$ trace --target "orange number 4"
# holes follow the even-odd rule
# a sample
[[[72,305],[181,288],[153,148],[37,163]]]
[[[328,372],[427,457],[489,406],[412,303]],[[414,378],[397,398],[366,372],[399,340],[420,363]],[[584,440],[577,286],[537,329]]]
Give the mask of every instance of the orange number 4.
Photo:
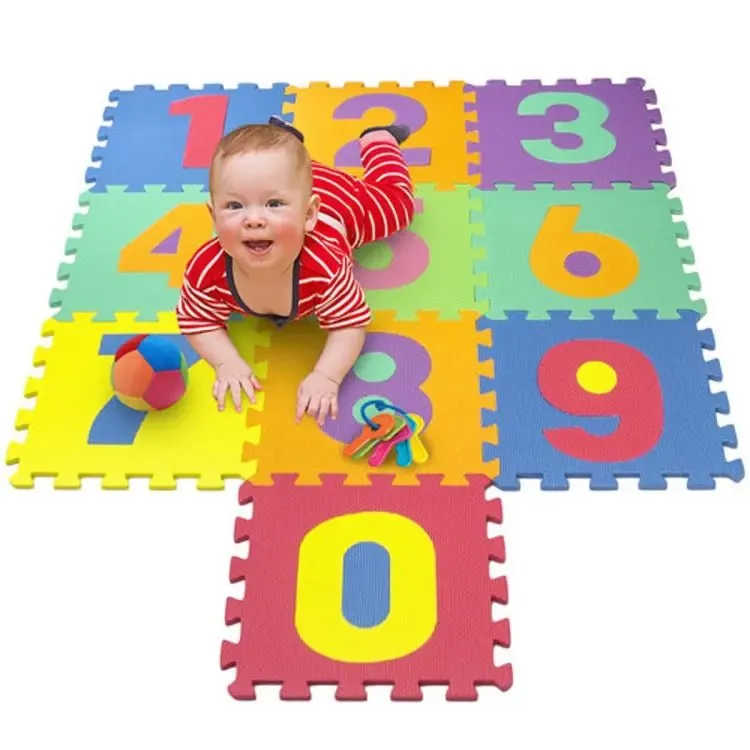
[[[121,252],[118,267],[119,272],[167,273],[169,286],[175,288],[179,288],[188,261],[197,248],[212,237],[213,227],[207,205],[202,204],[184,204],[176,206],[128,243]]]

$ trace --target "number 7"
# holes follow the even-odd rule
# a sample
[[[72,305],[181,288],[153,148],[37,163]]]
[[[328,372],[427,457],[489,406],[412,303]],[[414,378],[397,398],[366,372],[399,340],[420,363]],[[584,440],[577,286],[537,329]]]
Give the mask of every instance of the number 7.
[[[113,395],[97,414],[92,423],[86,443],[94,445],[133,445],[138,431],[148,414],[126,406]],[[113,356],[120,346],[136,334],[106,334],[102,336],[98,353],[101,356]],[[185,355],[188,367],[192,367],[200,358],[181,334],[160,334],[172,340]]]

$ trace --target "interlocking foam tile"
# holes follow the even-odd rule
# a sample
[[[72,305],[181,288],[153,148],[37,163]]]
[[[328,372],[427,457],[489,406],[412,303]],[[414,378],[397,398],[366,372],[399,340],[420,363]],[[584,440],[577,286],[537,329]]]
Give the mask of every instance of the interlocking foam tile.
[[[179,192],[183,185],[200,185],[207,190],[208,169],[213,149],[225,133],[248,122],[266,122],[270,115],[281,112],[284,104],[294,100],[284,83],[278,83],[264,90],[253,84],[242,84],[233,90],[214,83],[195,90],[178,83],[160,91],[151,86],[137,86],[132,90],[115,90],[110,93],[109,100],[117,106],[106,107],[103,119],[110,124],[99,128],[98,140],[107,144],[93,148],[92,161],[97,164],[86,171],[86,180],[95,192],[104,191],[109,186],[125,185],[130,190],[143,190],[145,185],[165,185],[169,191]]]
[[[314,158],[358,176],[363,174],[357,140],[362,130],[371,126],[396,122],[409,124],[412,133],[403,150],[414,182],[435,184],[440,189],[452,189],[455,184],[475,185],[478,181],[468,167],[476,165],[476,158],[467,152],[467,141],[473,141],[473,136],[467,133],[467,122],[473,117],[466,112],[473,98],[462,82],[455,81],[446,86],[438,86],[431,82],[415,82],[411,87],[392,82],[382,82],[376,87],[367,87],[361,83],[347,83],[341,87],[332,87],[323,82],[315,82],[306,87],[289,86],[288,92],[294,99],[284,105],[284,112],[293,114],[291,120],[304,134],[306,142]]]
[[[368,483],[368,474],[391,473],[397,468],[396,484],[416,484],[416,473],[441,473],[449,484],[465,483],[465,473],[497,474],[498,464],[492,459],[482,460],[482,444],[497,441],[497,433],[481,425],[482,410],[497,408],[491,394],[480,394],[480,376],[492,373],[491,364],[477,362],[477,346],[491,343],[490,336],[476,332],[477,313],[464,312],[459,320],[443,320],[435,313],[420,313],[416,321],[396,321],[393,313],[377,312],[361,355],[339,391],[339,419],[327,421],[322,429],[310,417],[297,424],[294,420],[298,385],[311,370],[325,343],[325,334],[309,321],[273,333],[266,356],[268,381],[264,381],[264,410],[248,414],[249,424],[259,427],[247,439],[244,458],[258,467],[252,478],[254,485],[270,484],[274,473],[298,473],[300,484],[320,484],[320,473],[347,474],[347,484]],[[363,426],[360,416],[360,404],[377,397],[421,416],[426,424],[422,434],[429,456],[427,463],[398,469],[392,457],[379,467],[370,467],[367,461],[343,457],[344,446],[360,434]]]
[[[503,691],[512,687],[513,673],[510,663],[493,664],[494,651],[510,647],[509,619],[492,620],[492,606],[508,604],[507,577],[490,578],[489,562],[505,563],[505,544],[503,536],[488,537],[488,522],[502,523],[501,500],[486,501],[485,490],[490,483],[486,476],[467,476],[466,486],[443,486],[439,475],[421,476],[418,487],[392,486],[392,476],[372,476],[372,486],[345,487],[342,476],[326,476],[322,487],[298,487],[293,476],[275,476],[273,487],[263,488],[246,483],[239,494],[241,504],[253,503],[252,519],[236,519],[235,542],[249,542],[249,555],[231,558],[230,581],[244,583],[244,596],[227,600],[226,625],[240,625],[239,641],[222,643],[221,669],[237,668],[228,692],[236,699],[255,699],[257,685],[280,684],[280,699],[311,700],[311,685],[336,685],[337,700],[367,700],[366,685],[393,685],[392,700],[422,700],[422,685],[447,685],[446,700],[478,700],[477,686],[494,686]]]
[[[78,203],[89,210],[74,217],[73,228],[81,231],[81,236],[69,239],[65,251],[74,261],[60,264],[57,279],[68,282],[66,287],[53,289],[49,306],[59,309],[55,317],[60,321],[72,321],[74,313],[90,313],[94,321],[114,321],[118,313],[129,312],[139,321],[156,321],[161,312],[174,310],[186,264],[196,248],[213,236],[213,226],[207,206],[209,195],[201,186],[187,186],[181,191],[167,192],[160,186],[146,186],[142,192],[128,192],[122,187],[106,187],[106,192],[85,192]]]
[[[42,334],[53,338],[50,347],[38,347],[33,365],[44,365],[43,379],[29,378],[25,392],[26,398],[37,397],[34,407],[19,413],[15,428],[27,430],[26,441],[9,445],[6,461],[19,467],[11,482],[16,488],[32,488],[35,476],[54,477],[54,488],[78,489],[84,477],[101,477],[104,489],[126,489],[130,478],[149,477],[151,489],[175,489],[178,478],[196,478],[198,489],[222,489],[226,478],[248,479],[256,468],[242,459],[242,445],[253,433],[246,414],[236,413],[232,407],[219,414],[212,396],[213,371],[179,335],[174,314],[161,313],[156,323],[137,322],[124,313],[111,323],[94,323],[88,315],[76,315],[73,323],[46,322]],[[128,337],[145,332],[172,336],[185,353],[190,367],[187,393],[177,404],[167,410],[145,414],[124,406],[115,398],[109,377],[114,353]],[[268,345],[268,336],[258,331],[257,322],[250,320],[234,325],[230,332],[240,351],[262,377],[266,377],[262,346]],[[262,398],[248,413],[262,408]]]
[[[567,187],[576,182],[589,182],[600,188],[615,182],[630,182],[633,186],[650,189],[653,182],[663,182],[675,186],[674,174],[662,168],[671,165],[671,157],[666,148],[665,130],[653,128],[662,122],[654,91],[644,89],[645,81],[633,77],[622,84],[601,78],[584,85],[571,80],[560,80],[552,85],[544,85],[539,81],[524,81],[519,86],[496,80],[467,88],[476,98],[465,106],[472,119],[468,124],[469,130],[478,137],[467,146],[472,156],[479,156],[479,163],[470,165],[470,173],[482,176],[478,186],[487,189],[498,183],[511,183],[520,188],[532,188],[535,183],[548,182]]]
[[[417,198],[416,214],[410,226],[382,242],[370,243],[355,251],[355,275],[366,291],[368,302],[374,311],[395,311],[398,320],[416,320],[419,310],[438,310],[443,319],[458,319],[463,311],[487,312],[487,301],[477,299],[476,287],[482,283],[475,270],[474,263],[484,258],[483,249],[475,243],[474,236],[477,230],[471,219],[482,204],[471,197],[470,186],[457,186],[452,190],[437,190],[435,186],[420,184],[414,187]]]
[[[483,413],[483,424],[498,426],[499,444],[485,446],[485,459],[499,458],[501,472],[495,483],[502,489],[520,489],[520,478],[541,478],[542,489],[568,489],[570,477],[590,477],[591,489],[617,489],[616,477],[638,477],[641,489],[667,489],[667,477],[687,477],[688,489],[714,489],[716,476],[739,481],[745,476],[742,460],[726,461],[724,447],[738,447],[734,427],[717,425],[717,413],[729,414],[727,394],[710,392],[709,380],[721,381],[722,375],[718,360],[705,361],[702,350],[716,347],[711,330],[697,330],[697,313],[685,310],[677,320],[658,320],[654,311],[640,311],[636,320],[613,320],[611,312],[594,312],[594,320],[570,320],[567,312],[553,312],[549,320],[531,321],[522,313],[508,315],[508,320],[496,321],[484,318],[477,323],[480,330],[491,331],[492,345],[480,347],[480,358],[493,361],[494,375],[482,378],[482,391],[496,393],[497,410]]]
[[[634,189],[628,184],[616,184],[610,189],[594,190],[589,183],[565,190],[542,184],[527,192],[505,185],[491,191],[474,191],[482,209],[472,218],[477,226],[474,242],[485,247],[484,259],[476,262],[476,270],[486,275],[486,287],[477,287],[477,297],[489,301],[488,318],[502,319],[506,310],[526,311],[529,319],[548,318],[548,310],[570,310],[572,319],[591,318],[592,309],[613,309],[616,318],[636,318],[635,309],[654,309],[663,318],[678,318],[678,310],[692,309],[704,315],[706,308],[704,300],[692,300],[688,291],[701,289],[697,273],[687,273],[682,265],[696,262],[690,247],[678,245],[678,239],[688,239],[686,224],[673,218],[683,212],[680,199],[668,196],[669,187],[658,183],[649,190]]]

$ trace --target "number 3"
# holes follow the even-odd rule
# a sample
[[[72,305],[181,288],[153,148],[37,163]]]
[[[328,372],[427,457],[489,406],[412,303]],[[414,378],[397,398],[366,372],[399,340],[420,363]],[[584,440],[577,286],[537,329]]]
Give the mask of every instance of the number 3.
[[[601,101],[580,93],[552,92],[543,92],[530,95],[521,101],[518,108],[518,115],[531,116],[544,115],[549,108],[555,105],[569,105],[577,110],[577,117],[571,121],[555,122],[554,126],[555,132],[577,135],[581,140],[580,146],[575,149],[561,148],[553,144],[552,139],[529,139],[521,141],[521,145],[529,154],[538,159],[555,163],[580,164],[603,159],[611,154],[616,148],[616,140],[611,132],[602,127],[609,115],[609,110]]]

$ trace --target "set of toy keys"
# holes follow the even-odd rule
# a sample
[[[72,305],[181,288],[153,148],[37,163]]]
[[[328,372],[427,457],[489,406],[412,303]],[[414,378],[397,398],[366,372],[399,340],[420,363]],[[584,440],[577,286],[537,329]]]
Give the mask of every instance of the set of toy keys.
[[[415,463],[423,464],[427,459],[428,454],[423,442],[419,436],[425,425],[424,420],[417,414],[411,414],[381,400],[373,399],[362,404],[360,414],[364,423],[361,433],[347,445],[343,452],[345,456],[356,459],[362,459],[369,455],[368,462],[369,466],[381,466],[391,452],[395,450],[397,466],[408,467]],[[365,411],[368,406],[373,406],[381,413],[369,418]]]

